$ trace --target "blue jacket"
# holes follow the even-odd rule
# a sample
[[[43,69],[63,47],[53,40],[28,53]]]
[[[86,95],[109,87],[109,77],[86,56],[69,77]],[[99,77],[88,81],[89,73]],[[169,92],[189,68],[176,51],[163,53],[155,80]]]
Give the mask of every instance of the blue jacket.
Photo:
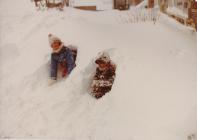
[[[66,68],[69,75],[70,73],[75,66],[74,58],[71,50],[68,48],[64,46],[63,46],[61,50],[57,53],[53,52],[51,55],[51,78],[55,80],[57,79],[58,64],[60,64]]]

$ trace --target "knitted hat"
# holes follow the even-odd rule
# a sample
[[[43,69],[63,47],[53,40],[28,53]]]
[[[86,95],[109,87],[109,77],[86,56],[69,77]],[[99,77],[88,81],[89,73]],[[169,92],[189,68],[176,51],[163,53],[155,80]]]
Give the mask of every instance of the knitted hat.
[[[107,63],[110,62],[110,57],[108,53],[105,52],[103,53],[102,54],[95,62],[97,64],[103,63]]]
[[[61,39],[54,35],[50,34],[48,36],[50,46],[56,41],[62,42],[61,41]]]

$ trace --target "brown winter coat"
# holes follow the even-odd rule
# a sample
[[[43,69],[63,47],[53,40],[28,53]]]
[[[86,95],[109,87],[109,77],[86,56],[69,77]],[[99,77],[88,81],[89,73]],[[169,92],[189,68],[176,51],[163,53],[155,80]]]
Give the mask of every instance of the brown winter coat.
[[[111,90],[115,77],[115,73],[116,67],[114,64],[109,63],[108,68],[104,70],[100,70],[98,67],[96,70],[96,74],[95,74],[92,86],[92,92],[94,96],[99,95],[98,99],[99,98],[101,97]]]

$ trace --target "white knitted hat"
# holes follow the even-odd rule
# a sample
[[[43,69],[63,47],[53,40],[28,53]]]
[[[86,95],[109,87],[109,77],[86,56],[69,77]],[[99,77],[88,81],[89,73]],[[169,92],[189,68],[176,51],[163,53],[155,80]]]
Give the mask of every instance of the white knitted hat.
[[[98,57],[96,61],[95,61],[97,64],[101,62],[107,63],[110,62],[110,57],[108,53],[104,52],[99,56],[99,59]]]
[[[61,39],[54,35],[50,34],[48,36],[50,46],[51,45],[56,41],[62,42],[61,41]]]

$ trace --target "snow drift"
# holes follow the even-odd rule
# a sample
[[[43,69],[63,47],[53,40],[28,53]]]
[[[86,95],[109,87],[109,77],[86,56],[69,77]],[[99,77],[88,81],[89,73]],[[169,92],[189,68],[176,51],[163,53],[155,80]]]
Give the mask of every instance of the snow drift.
[[[24,11],[15,13],[16,7],[13,6],[5,9],[1,6],[1,19],[0,64],[1,64],[0,75],[0,138],[52,138],[92,140],[111,139],[116,140],[120,139],[127,140],[186,140],[189,135],[197,133],[197,104],[196,100],[197,96],[197,41],[196,34],[189,29],[160,14],[160,20],[155,23],[149,21],[135,23],[123,22],[126,20],[120,20],[119,15],[124,15],[126,18],[127,12],[111,11],[105,11],[97,13],[85,11],[76,10],[68,8],[61,12],[53,10],[38,12],[29,9],[31,7],[23,7]],[[47,64],[50,59],[50,49],[47,38],[48,33],[53,33],[60,37],[66,45],[72,45],[77,46],[79,51],[77,61],[77,66],[68,78],[61,81],[50,87],[47,85],[48,77],[48,71]],[[95,70],[94,60],[98,53],[105,50],[110,54],[111,58],[117,65],[116,78],[112,91],[99,100],[96,100],[89,95],[88,89]],[[0,4],[4,5],[10,2],[10,0],[2,0]]]

